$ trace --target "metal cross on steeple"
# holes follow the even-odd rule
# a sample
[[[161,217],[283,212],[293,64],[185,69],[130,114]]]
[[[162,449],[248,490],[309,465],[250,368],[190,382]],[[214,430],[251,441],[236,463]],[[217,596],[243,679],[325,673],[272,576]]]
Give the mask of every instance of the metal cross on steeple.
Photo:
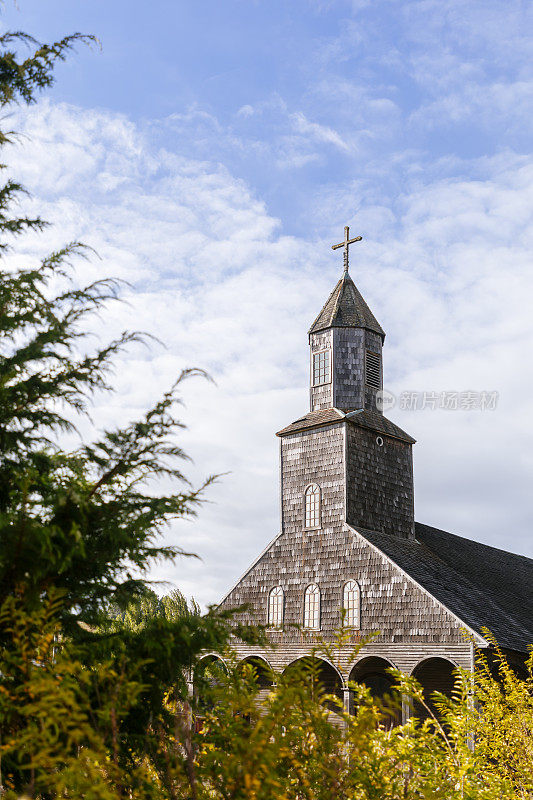
[[[335,250],[342,247],[344,248],[344,273],[347,274],[349,265],[349,245],[362,240],[362,236],[358,236],[351,239],[349,239],[349,227],[345,226],[344,230],[345,234],[345,238],[343,242],[332,246],[332,249]]]

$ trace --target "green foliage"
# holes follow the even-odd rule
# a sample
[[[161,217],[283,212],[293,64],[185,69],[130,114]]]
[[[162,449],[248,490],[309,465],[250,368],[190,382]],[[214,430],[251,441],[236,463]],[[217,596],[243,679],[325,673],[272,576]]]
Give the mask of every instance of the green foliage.
[[[68,53],[79,43],[94,43],[96,38],[78,33],[68,36],[53,44],[39,44],[30,34],[20,32],[6,32],[0,35],[0,108],[4,109],[17,102],[28,104],[36,102],[39,91],[52,86],[54,81],[53,70],[58,61],[64,61]],[[17,235],[29,229],[41,229],[46,224],[39,218],[31,219],[26,217],[18,218],[11,215],[8,210],[12,202],[24,192],[23,186],[14,181],[8,179],[0,189],[0,233]],[[16,134],[10,130],[0,129],[0,146],[7,144],[15,138]],[[19,56],[18,49],[30,50],[30,54],[24,58]],[[6,242],[0,241],[0,252],[5,251],[8,246]],[[5,169],[5,164],[0,164],[0,169]]]
[[[71,643],[59,647],[56,613],[60,598],[52,598],[31,619],[13,598],[2,611],[0,623],[11,631],[14,648],[2,657],[0,707],[4,732],[8,725],[12,735],[2,738],[3,781],[7,798],[17,798],[16,787],[35,797],[69,797],[220,800],[330,800],[421,800],[501,800],[533,797],[533,778],[531,774],[532,664],[529,659],[526,678],[517,676],[501,653],[479,654],[476,674],[458,670],[454,697],[435,697],[439,718],[433,716],[421,688],[414,679],[394,672],[399,692],[430,714],[422,723],[414,717],[391,730],[387,723],[394,709],[372,697],[368,688],[354,683],[355,712],[347,715],[340,701],[317,685],[313,664],[272,677],[273,686],[266,692],[253,665],[238,665],[226,648],[224,668],[211,664],[201,682],[203,698],[186,697],[178,681],[166,678],[164,696],[153,696],[154,685],[163,677],[156,664],[165,656],[160,649],[151,654],[139,650],[132,665],[129,646],[88,667],[77,659]],[[138,717],[144,706],[151,711],[134,727],[131,717]],[[17,771],[28,776],[23,788],[17,778]],[[160,624],[163,618],[157,610],[151,621]],[[144,641],[154,643],[152,634]]]
[[[0,104],[4,106],[18,100],[28,104],[35,102],[38,91],[53,85],[53,71],[58,61],[64,61],[69,51],[73,49],[77,43],[97,42],[95,37],[76,33],[65,37],[61,40],[52,44],[40,44],[29,34],[20,32],[7,32],[0,36]],[[30,55],[21,60],[13,46],[24,45],[34,51]]]
[[[476,674],[469,722],[475,743],[476,770],[485,769],[492,780],[501,782],[502,797],[533,798],[533,649],[529,654],[524,668],[513,668],[489,631],[485,630],[484,635],[492,645],[492,651],[487,655],[479,653],[476,660]]]
[[[213,699],[198,741],[198,754],[194,763],[194,780],[198,798],[218,798],[226,800],[269,800],[274,797],[289,800],[354,800],[419,800],[426,797],[435,800],[513,800],[533,797],[531,738],[533,715],[533,665],[530,657],[525,678],[518,676],[495,645],[495,655],[478,653],[476,674],[458,669],[453,698],[436,693],[433,699],[440,716],[434,716],[418,681],[393,670],[398,691],[410,702],[412,709],[424,708],[429,717],[422,722],[413,715],[406,724],[389,729],[388,721],[395,711],[388,703],[374,700],[366,687],[354,683],[355,712],[347,715],[337,697],[316,690],[316,673],[311,663],[296,674],[274,675],[275,686],[265,698],[253,668],[220,670],[212,687]]]
[[[114,770],[112,766],[102,767],[108,760],[106,741],[113,742],[113,721],[121,719],[124,710],[134,699],[140,686],[116,671],[116,665],[102,663],[95,672],[88,671],[77,659],[67,646],[58,647],[60,632],[56,615],[61,605],[61,599],[53,590],[39,610],[30,615],[20,602],[12,597],[4,603],[0,613],[0,625],[4,634],[10,635],[10,648],[3,651],[0,714],[3,735],[0,751],[3,768],[2,778],[6,798],[17,798],[21,789],[31,796],[72,796],[74,790],[80,792],[80,796],[106,799],[120,796],[108,779]],[[114,690],[105,709],[89,701],[96,683],[101,687],[113,685]]]
[[[105,620],[106,630],[118,630],[122,627],[130,631],[139,631],[146,627],[154,619],[158,618],[173,622],[192,615],[198,617],[202,613],[199,606],[193,599],[190,604],[177,588],[161,598],[152,590],[147,588],[144,593],[132,600],[124,610],[117,609],[114,617]]]
[[[153,749],[152,737],[166,735],[170,717],[166,704],[167,698],[187,695],[187,673],[201,649],[224,649],[230,635],[227,617],[214,612],[201,616],[195,607],[185,613],[181,596],[171,595],[160,605],[165,614],[149,615],[143,625],[115,625],[116,610],[124,611],[148,595],[146,571],[153,561],[185,555],[179,545],[162,545],[160,533],[172,520],[193,515],[210,480],[193,490],[180,467],[187,458],[176,439],[184,424],[174,415],[183,380],[203,372],[187,369],[164,396],[138,420],[99,434],[70,453],[60,446],[61,436],[74,429],[76,414],[87,414],[94,391],[110,391],[109,370],[124,347],[143,338],[128,331],[100,347],[88,335],[89,318],[118,297],[119,285],[108,278],[79,287],[74,265],[88,250],[76,242],[44,258],[40,264],[0,269],[0,787],[37,797],[116,797],[135,790],[152,797],[145,760]],[[50,45],[40,45],[24,33],[0,36],[0,101],[4,120],[12,102],[33,103],[39,91],[53,84],[53,68],[76,43],[92,40],[77,34]],[[25,231],[43,228],[43,220],[12,216],[11,208],[24,189],[9,180],[0,189],[0,256]],[[7,146],[15,135],[5,129],[0,135],[0,146]],[[17,47],[34,49],[19,59]],[[162,477],[173,490],[160,492]]]

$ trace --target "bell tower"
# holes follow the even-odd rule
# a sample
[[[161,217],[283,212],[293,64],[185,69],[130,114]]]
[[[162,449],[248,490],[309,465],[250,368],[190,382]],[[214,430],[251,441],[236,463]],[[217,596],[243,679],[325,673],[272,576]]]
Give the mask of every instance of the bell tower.
[[[344,247],[344,272],[309,331],[310,357],[310,411],[317,411],[334,408],[346,411],[364,410],[379,411],[376,402],[376,394],[382,387],[382,350],[385,334],[349,275],[348,249],[350,244],[360,241],[362,237],[349,238],[349,228],[345,227],[345,241],[332,248]]]
[[[344,272],[309,331],[310,357],[310,411],[277,433],[281,440],[281,494],[282,530],[297,537],[303,536],[310,547],[319,547],[315,540],[318,531],[331,536],[346,523],[357,529],[384,533],[407,539],[414,538],[414,501],[412,455],[413,438],[384,416],[376,402],[377,394],[382,387],[382,350],[385,334],[349,275],[348,247],[362,238],[349,239],[349,229],[345,227],[345,240],[333,248],[344,247]]]

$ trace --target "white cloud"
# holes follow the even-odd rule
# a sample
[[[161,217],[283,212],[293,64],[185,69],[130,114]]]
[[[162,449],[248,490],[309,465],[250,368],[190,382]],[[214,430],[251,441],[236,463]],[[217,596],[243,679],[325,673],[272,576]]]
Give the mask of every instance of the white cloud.
[[[273,433],[307,409],[307,329],[334,284],[341,264],[329,246],[360,203],[360,187],[348,180],[328,196],[316,193],[316,223],[327,239],[314,235],[315,220],[310,219],[310,239],[286,236],[262,200],[220,163],[192,158],[156,145],[157,123],[142,131],[120,115],[42,103],[23,116],[23,128],[32,138],[11,151],[10,164],[35,195],[33,206],[55,224],[40,237],[31,236],[13,258],[16,263],[76,238],[96,247],[102,257],[79,265],[80,280],[113,274],[131,281],[127,304],[113,308],[100,327],[104,339],[123,328],[141,328],[162,338],[167,348],[133,348],[121,361],[116,377],[117,395],[97,399],[96,421],[111,426],[139,413],[167,388],[183,366],[205,366],[217,381],[217,387],[198,380],[186,386],[184,447],[196,460],[189,474],[197,482],[211,472],[227,473],[211,491],[198,519],[177,524],[167,537],[202,555],[203,562],[181,561],[172,569],[158,564],[153,575],[173,581],[203,602],[216,601],[278,530],[277,442]],[[420,440],[416,450],[417,507],[422,520],[508,548],[529,551],[532,434],[527,422],[533,394],[533,375],[527,363],[533,344],[530,303],[533,281],[529,258],[533,162],[509,153],[469,164],[477,179],[444,178],[422,170],[393,196],[374,189],[374,201],[362,207],[355,220],[366,238],[353,257],[353,275],[387,333],[385,368],[390,389],[496,389],[502,398],[495,412],[394,412],[393,417]],[[320,128],[306,131],[313,137],[331,135]]]
[[[346,131],[362,128],[374,139],[387,141],[392,136],[426,142],[428,135],[459,130],[449,149],[460,152],[465,139],[468,149],[487,146],[479,134],[480,130],[498,142],[512,137],[528,150],[531,133],[530,109],[533,83],[533,41],[530,34],[533,17],[533,7],[518,0],[491,0],[484,2],[457,0],[409,0],[394,4],[387,0],[377,0],[371,4],[355,2],[335,33],[320,37],[313,51],[313,68],[306,94],[321,99],[309,112],[327,109],[338,133],[346,141]],[[344,104],[339,98],[339,92],[345,95]]]
[[[298,112],[291,115],[291,119],[297,131],[304,134],[308,134],[314,139],[320,142],[326,143],[334,146],[345,152],[350,150],[349,146],[336,131],[329,127],[308,120],[302,112]]]
[[[503,121],[508,131],[513,128],[523,136],[531,133],[531,116],[530,111],[533,98],[533,80],[527,81],[483,83],[467,82],[460,86],[455,87],[432,102],[421,106],[411,115],[410,122],[411,126],[422,125],[430,129],[446,129],[459,122],[472,121],[478,126],[490,130],[497,120]]]
[[[245,117],[249,117],[253,116],[256,112],[253,106],[249,104],[244,105],[238,109],[237,114],[239,116]]]

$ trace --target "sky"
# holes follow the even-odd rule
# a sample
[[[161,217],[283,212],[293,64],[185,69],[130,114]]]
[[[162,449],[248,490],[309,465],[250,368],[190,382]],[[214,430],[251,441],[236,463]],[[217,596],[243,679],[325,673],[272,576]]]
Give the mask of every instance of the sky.
[[[80,46],[56,72],[57,84],[33,107],[14,113],[13,125],[25,135],[6,154],[10,170],[32,193],[26,205],[54,224],[42,234],[27,236],[10,255],[12,265],[27,264],[66,242],[81,239],[99,253],[77,267],[79,282],[112,275],[128,281],[123,304],[111,307],[93,328],[103,342],[123,329],[141,329],[159,337],[150,348],[131,347],[116,365],[114,394],[95,397],[93,417],[97,426],[114,427],[137,417],[167,389],[184,366],[206,368],[215,382],[194,379],[183,385],[181,444],[194,460],[184,470],[196,486],[209,474],[221,475],[195,520],[176,522],[164,537],[201,557],[154,565],[151,576],[207,605],[220,599],[279,530],[278,440],[274,433],[309,410],[307,331],[342,272],[342,256],[331,250],[347,225],[364,240],[351,249],[351,275],[385,331],[384,381],[398,401],[387,415],[415,437],[415,502],[418,521],[532,557],[533,413],[532,215],[533,5],[519,0],[166,0],[19,0],[18,6],[7,1],[0,17],[2,29],[22,29],[47,42],[76,31],[97,35],[99,46]],[[484,409],[431,408],[453,392],[497,393],[497,402]],[[415,392],[422,408],[403,408]]]

